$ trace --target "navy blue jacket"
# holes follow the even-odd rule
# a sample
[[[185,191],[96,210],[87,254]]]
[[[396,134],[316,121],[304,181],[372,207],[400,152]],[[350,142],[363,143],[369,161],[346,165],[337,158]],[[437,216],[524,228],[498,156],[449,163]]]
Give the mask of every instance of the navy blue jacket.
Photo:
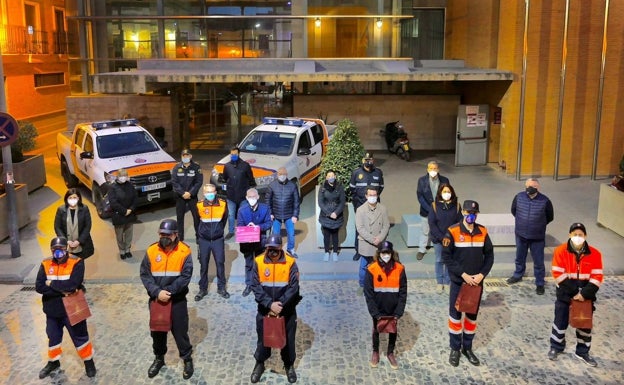
[[[431,210],[431,204],[434,200],[436,195],[437,195],[437,191],[433,192],[431,190],[429,182],[429,175],[428,173],[418,179],[417,190],[417,197],[420,204],[420,217],[428,217],[429,213]],[[438,173],[439,184],[450,184],[449,179],[439,174]]]
[[[254,223],[256,226],[260,226],[260,242],[250,243],[240,243],[240,251],[243,253],[262,250],[263,249],[266,241],[266,232],[272,227],[271,212],[270,207],[266,204],[259,201],[253,209],[246,200],[241,203],[237,216],[237,226],[246,226],[250,223]]]
[[[351,196],[353,205],[355,212],[363,204],[367,201],[365,194],[366,192],[367,186],[372,186],[377,188],[378,194],[378,201],[381,201],[380,196],[384,188],[384,182],[382,170],[376,167],[369,171],[364,168],[364,166],[360,166],[352,173],[349,185],[349,195]]]
[[[536,239],[538,240],[545,239],[546,226],[554,219],[554,211],[553,206],[548,197],[538,192],[535,198],[531,199],[525,191],[519,193],[514,197],[511,208],[511,212],[515,219],[515,234],[526,239]]]
[[[463,216],[460,209],[459,210],[457,199],[453,202],[447,203],[440,201],[435,202],[435,210],[432,208],[428,216],[428,222],[430,227],[430,231],[429,235],[433,243],[441,243],[448,227],[463,220]]]
[[[197,195],[200,189],[203,185],[203,175],[199,164],[191,160],[188,166],[184,167],[184,162],[177,163],[171,171],[172,177],[171,181],[172,183],[172,187],[177,197],[181,197],[187,191],[191,194],[191,198],[197,199]]]
[[[294,217],[298,218],[300,210],[299,194],[297,186],[291,181],[287,180],[283,183],[276,179],[270,183],[268,191],[266,195],[266,203],[270,206],[271,212],[275,219],[280,220],[285,220]]]
[[[252,187],[256,187],[256,183],[250,165],[246,162],[240,159],[235,162],[230,161],[224,165],[223,179],[227,186],[226,193],[227,199],[234,202],[238,205],[245,199],[247,190]]]

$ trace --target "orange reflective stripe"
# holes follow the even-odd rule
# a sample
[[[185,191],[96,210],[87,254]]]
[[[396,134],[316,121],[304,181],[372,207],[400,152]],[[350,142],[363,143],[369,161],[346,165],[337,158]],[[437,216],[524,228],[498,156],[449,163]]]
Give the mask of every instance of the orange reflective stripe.
[[[404,269],[403,265],[398,262],[395,262],[395,267],[391,270],[389,275],[387,275],[384,269],[377,263],[373,263],[368,266],[369,271],[373,277],[373,288],[375,292],[398,292],[400,287],[400,280],[401,274]]]
[[[93,349],[92,345],[90,341],[88,341],[88,342],[81,346],[76,348],[79,356],[84,360],[88,360],[92,358],[93,356]]]
[[[474,334],[476,330],[477,326],[477,322],[471,320],[466,317],[465,316],[463,322],[464,332],[470,334]]]
[[[50,361],[54,361],[59,359],[61,357],[62,351],[61,345],[60,344],[52,347],[49,347],[48,352],[48,357]]]
[[[256,263],[258,267],[258,274],[261,285],[266,286],[282,287],[288,285],[289,281],[291,267],[293,266],[295,259],[285,254],[285,260],[277,263],[265,262],[265,258],[264,253],[256,257]]]
[[[460,320],[456,320],[450,317],[449,316],[448,322],[449,332],[453,334],[458,334],[462,332],[462,324]]]
[[[46,258],[42,263],[45,270],[47,279],[50,280],[68,280],[70,277],[74,267],[81,260],[76,257],[70,256],[65,263],[61,264],[60,265],[53,261],[53,258]]]
[[[448,230],[452,236],[456,247],[467,247],[484,246],[486,238],[488,233],[486,228],[480,225],[476,225],[480,231],[480,233],[467,234],[461,232],[461,227],[458,223],[458,225],[451,226]]]
[[[178,276],[181,274],[186,258],[191,252],[189,246],[179,241],[177,247],[168,254],[161,249],[160,248],[157,243],[150,245],[147,250],[146,253],[150,262],[151,272],[153,276]]]
[[[218,199],[218,205],[204,205],[203,201],[197,203],[197,207],[201,222],[218,222],[227,214],[226,211],[227,209],[225,200]]]

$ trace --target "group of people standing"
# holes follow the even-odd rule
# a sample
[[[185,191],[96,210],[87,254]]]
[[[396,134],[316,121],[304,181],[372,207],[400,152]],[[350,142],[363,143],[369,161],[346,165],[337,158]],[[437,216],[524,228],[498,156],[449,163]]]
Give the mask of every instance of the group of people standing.
[[[265,369],[264,362],[271,356],[271,349],[264,346],[264,320],[266,316],[285,317],[286,345],[280,350],[287,378],[292,384],[298,380],[295,369],[296,306],[302,298],[299,293],[299,272],[296,261],[294,227],[299,215],[299,193],[296,185],[289,180],[285,169],[278,170],[278,178],[271,184],[266,203],[261,202],[249,165],[239,158],[239,149],[233,148],[223,174],[227,200],[217,198],[217,186],[203,183],[201,169],[187,149],[182,152],[182,160],[172,171],[177,220],[165,219],[159,224],[158,241],[148,247],[140,267],[140,276],[151,303],[170,304],[170,329],[184,364],[183,379],[193,376],[192,346],[188,334],[187,296],[193,271],[191,248],[184,240],[184,214],[191,210],[199,252],[200,270],[199,290],[194,299],[199,301],[208,294],[207,275],[209,256],[213,254],[217,267],[217,293],[227,300],[224,241],[235,235],[237,225],[259,227],[261,236],[254,242],[239,242],[245,261],[245,296],[253,293],[258,306],[256,321],[257,344],[251,382],[258,383]],[[375,167],[372,155],[367,153],[360,167],[353,172],[346,192],[333,170],[328,171],[318,193],[319,216],[324,242],[324,261],[337,261],[339,249],[338,231],[344,224],[343,212],[349,195],[356,211],[356,252],[353,259],[360,261],[359,283],[372,319],[372,354],[369,365],[376,368],[380,360],[379,333],[389,333],[386,357],[392,369],[399,367],[394,351],[397,337],[397,322],[404,314],[407,298],[407,276],[394,245],[387,240],[390,227],[388,211],[379,199],[384,187],[383,172]],[[475,312],[460,312],[456,302],[464,286],[482,286],[494,263],[494,249],[486,227],[476,223],[480,203],[466,199],[462,205],[448,179],[440,174],[436,161],[427,164],[427,173],[418,180],[417,189],[423,233],[416,259],[423,260],[429,241],[434,245],[436,283],[441,290],[449,289],[449,364],[457,367],[463,354],[472,365],[481,365],[472,349],[472,342],[476,333],[480,296]],[[77,189],[69,189],[56,213],[54,228],[57,236],[49,244],[52,256],[43,261],[37,277],[36,290],[42,294],[48,338],[48,362],[38,375],[43,379],[59,367],[63,329],[67,328],[89,377],[97,375],[85,320],[71,326],[61,298],[84,290],[84,260],[94,254],[90,213]],[[603,278],[601,252],[587,244],[585,225],[575,222],[570,228],[568,241],[555,249],[551,271],[558,287],[548,358],[555,361],[565,347],[565,332],[569,324],[570,302],[594,301]],[[546,225],[554,219],[552,202],[539,191],[539,182],[531,177],[525,182],[526,189],[514,197],[510,211],[516,219],[516,270],[506,282],[513,284],[522,280],[529,250],[533,259],[537,295],[544,295],[544,254]],[[125,170],[120,170],[109,196],[121,259],[131,258],[132,224],[135,220],[136,194]],[[167,350],[167,331],[151,330],[155,360],[148,370],[148,377],[155,377],[165,364],[164,357]],[[576,357],[592,367],[598,365],[590,355],[591,328],[578,328]],[[280,232],[283,223],[286,227],[287,245],[284,251]]]

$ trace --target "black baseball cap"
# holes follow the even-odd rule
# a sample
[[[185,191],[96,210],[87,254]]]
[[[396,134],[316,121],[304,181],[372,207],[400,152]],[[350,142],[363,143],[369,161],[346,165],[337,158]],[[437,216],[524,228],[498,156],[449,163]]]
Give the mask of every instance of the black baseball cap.
[[[463,203],[462,209],[465,211],[472,212],[479,212],[479,203],[473,200],[465,200]]]
[[[579,229],[586,235],[587,234],[585,226],[581,223],[579,222],[575,222],[570,226],[569,233],[572,233],[574,230]]]
[[[383,242],[379,244],[378,249],[381,252],[393,252],[393,244],[389,241],[383,241]]]

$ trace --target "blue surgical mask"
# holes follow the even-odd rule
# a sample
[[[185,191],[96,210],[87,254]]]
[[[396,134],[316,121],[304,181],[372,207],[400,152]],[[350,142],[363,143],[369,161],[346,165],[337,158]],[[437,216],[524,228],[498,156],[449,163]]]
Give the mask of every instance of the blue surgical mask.
[[[182,161],[185,165],[186,164],[190,163],[191,159],[190,157],[184,156],[182,157]]]
[[[55,249],[53,252],[53,257],[58,260],[63,258],[66,256],[66,252],[63,250],[59,249]]]
[[[205,193],[204,195],[207,200],[211,201],[215,199],[216,195],[216,193]]]
[[[239,160],[239,155],[237,154],[231,154],[231,161],[235,162]]]
[[[327,181],[331,184],[333,184],[336,180],[336,178],[328,178]]]
[[[464,216],[466,223],[470,224],[474,224],[476,220],[477,216],[477,214],[473,213],[471,213]]]

